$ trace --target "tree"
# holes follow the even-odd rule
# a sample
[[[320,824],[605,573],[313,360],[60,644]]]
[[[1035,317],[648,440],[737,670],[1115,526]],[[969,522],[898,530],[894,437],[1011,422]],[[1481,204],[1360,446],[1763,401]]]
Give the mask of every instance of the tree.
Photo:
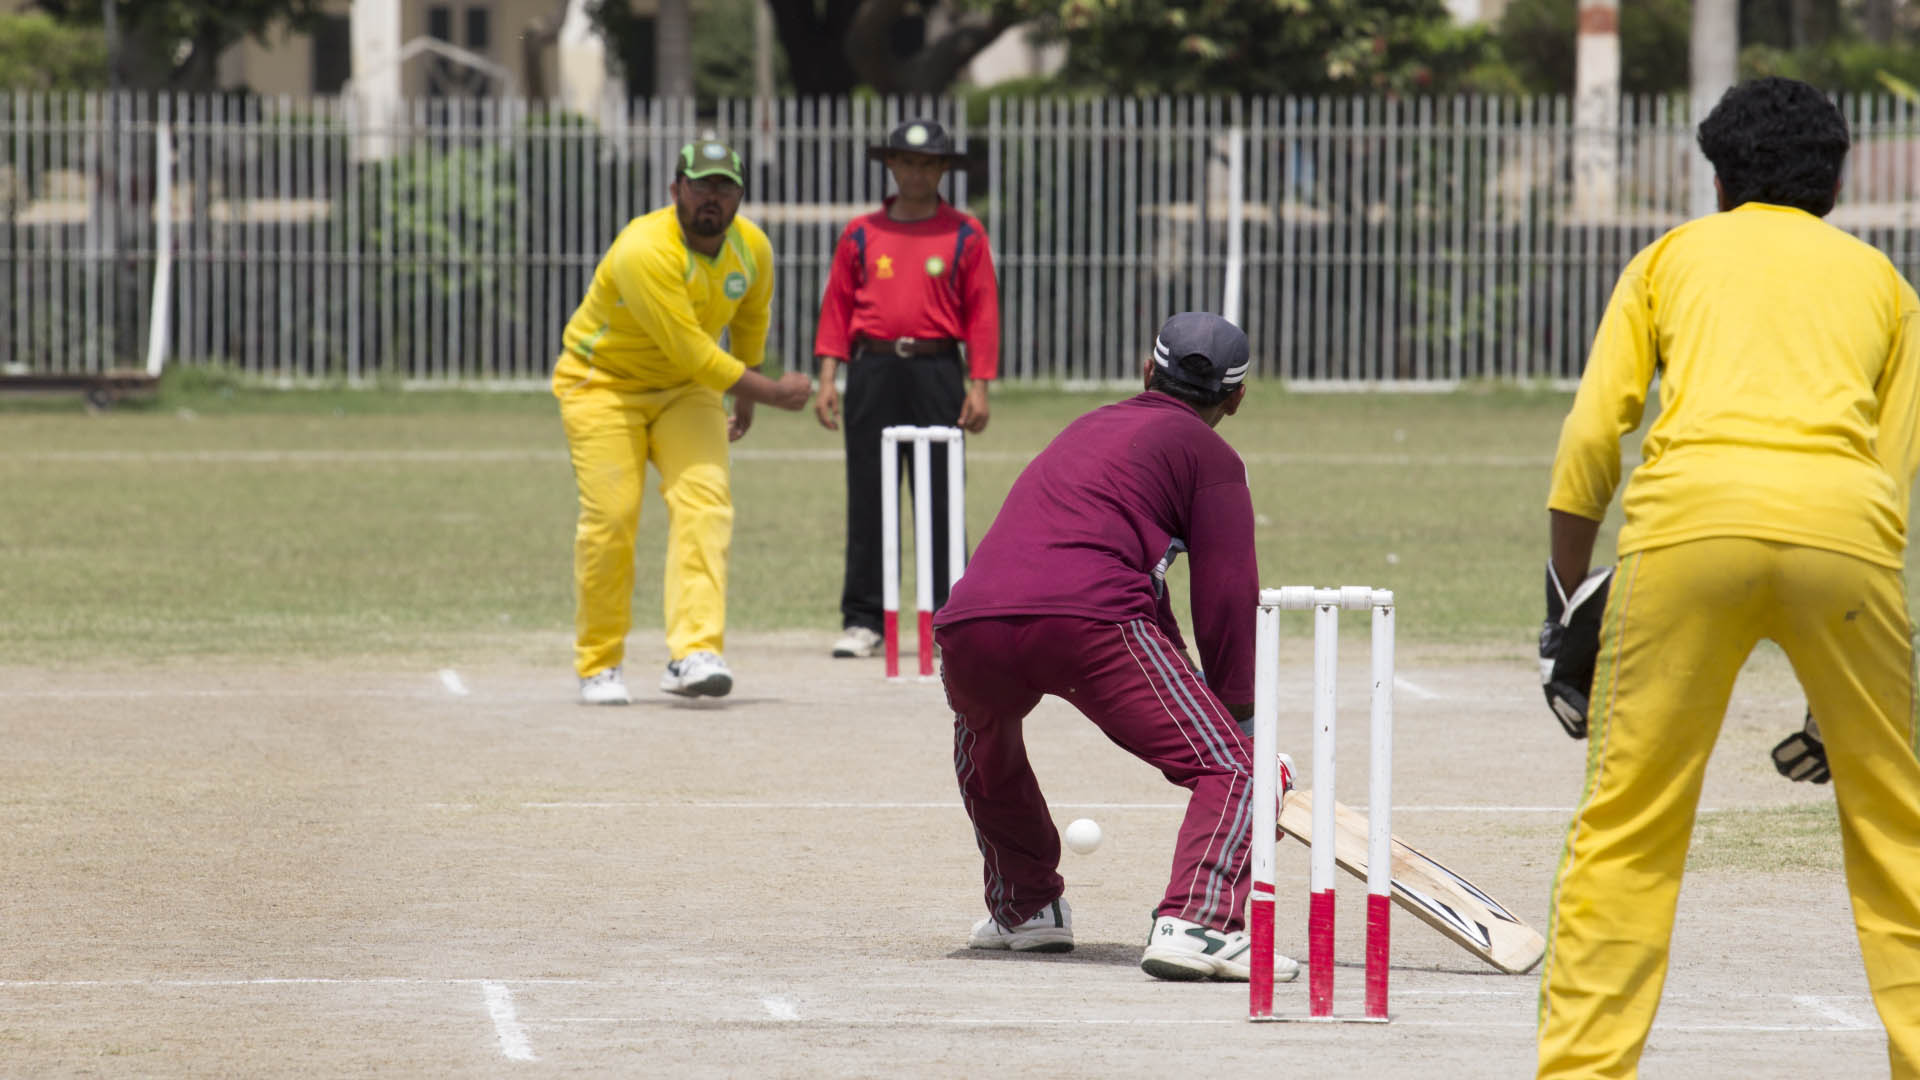
[[[668,97],[685,97],[693,95],[694,79],[692,52],[692,17],[689,0],[658,0],[655,21],[655,74],[657,82],[656,93]]]
[[[1450,83],[1483,60],[1487,45],[1484,31],[1452,27],[1443,0],[1064,0],[1056,9],[1069,46],[1068,79],[1122,93],[1224,93],[1299,94],[1424,89]]]
[[[217,89],[217,60],[226,49],[248,36],[260,36],[281,21],[296,29],[303,28],[326,11],[324,0],[114,0],[121,54],[110,59],[116,65],[121,85],[137,89],[157,89],[206,92]],[[60,21],[73,25],[98,25],[102,18],[101,0],[34,0],[36,6]]]
[[[106,49],[103,33],[97,28],[64,26],[42,12],[19,15],[0,15],[0,90],[65,90],[100,89],[107,84]]]
[[[1622,93],[1657,94],[1684,92],[1688,86],[1691,0],[1621,0],[1619,21]],[[1526,90],[1543,93],[1572,93],[1575,64],[1576,6],[1563,0],[1514,0],[1503,13],[1497,32],[1499,50]]]
[[[845,94],[862,85],[879,93],[937,93],[946,90],[973,58],[1016,22],[1048,13],[1056,5],[1046,0],[949,0],[944,8],[938,0],[768,0],[796,92],[804,94]]]

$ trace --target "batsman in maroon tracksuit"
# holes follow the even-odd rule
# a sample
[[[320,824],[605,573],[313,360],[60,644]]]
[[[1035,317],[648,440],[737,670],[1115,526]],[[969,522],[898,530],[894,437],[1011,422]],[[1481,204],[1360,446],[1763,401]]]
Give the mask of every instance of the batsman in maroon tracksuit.
[[[1246,466],[1213,427],[1241,405],[1250,350],[1243,332],[1219,316],[1185,312],[1163,324],[1145,369],[1146,393],[1086,414],[1067,427],[1022,473],[935,623],[946,691],[955,716],[955,767],[984,861],[986,918],[973,928],[971,947],[1058,952],[1072,948],[1071,920],[1058,870],[1060,842],[1023,746],[1022,721],[1046,693],[1066,699],[1100,727],[1110,739],[1192,793],[1142,966],[1157,978],[1245,980],[1250,943],[1241,925],[1249,888],[1252,803],[1251,743],[1235,721],[1251,717],[1258,576]],[[1165,572],[1183,552],[1191,559],[1192,618],[1205,679],[1193,669],[1166,594]],[[1292,962],[1276,959],[1277,978],[1291,978]]]

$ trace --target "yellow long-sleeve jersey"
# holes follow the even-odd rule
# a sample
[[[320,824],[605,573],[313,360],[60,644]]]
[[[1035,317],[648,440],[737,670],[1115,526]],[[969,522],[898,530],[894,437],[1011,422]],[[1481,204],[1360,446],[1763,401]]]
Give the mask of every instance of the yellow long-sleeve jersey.
[[[637,391],[667,389],[692,381],[722,392],[734,384],[746,368],[762,363],[769,325],[775,271],[770,244],[762,229],[736,215],[718,255],[710,258],[688,248],[672,205],[633,219],[617,236],[595,271],[591,286],[564,330],[564,352],[556,369],[556,382],[582,377],[589,367],[610,377],[614,384]],[[722,330],[729,332],[730,353],[717,345]]]
[[[1750,203],[1676,227],[1636,256],[1623,272],[1605,312],[1572,409],[1561,427],[1548,508],[1600,521],[1621,478],[1620,437],[1639,428],[1651,381],[1659,374],[1661,412],[1643,441],[1643,460],[1628,483],[1617,549],[1621,555],[1706,537],[1740,536],[1833,550],[1885,566],[1903,566],[1910,485],[1917,466],[1916,424],[1920,422],[1920,300],[1888,259],[1876,249],[1796,208]]]

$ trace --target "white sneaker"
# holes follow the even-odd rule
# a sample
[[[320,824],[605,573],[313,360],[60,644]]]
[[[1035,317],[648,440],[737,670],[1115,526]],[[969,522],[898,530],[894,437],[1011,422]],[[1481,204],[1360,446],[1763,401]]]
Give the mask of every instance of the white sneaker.
[[[581,703],[591,705],[628,705],[631,700],[619,666],[614,666],[580,679]]]
[[[681,696],[690,697],[704,696],[723,697],[730,692],[733,681],[729,668],[719,655],[709,651],[696,651],[677,661],[669,662],[660,682],[660,690]]]
[[[880,634],[866,627],[854,626],[846,628],[841,638],[836,641],[833,647],[832,656],[836,658],[864,658],[878,655],[885,642]]]
[[[1141,960],[1142,970],[1159,979],[1178,981],[1213,980],[1243,982],[1249,979],[1249,961],[1252,944],[1250,935],[1243,931],[1227,933],[1176,917],[1163,916],[1156,918]],[[1298,976],[1299,964],[1276,951],[1274,955],[1274,978],[1276,982],[1289,982]]]
[[[1070,907],[1064,899],[1056,899],[1026,921],[1013,928],[1001,927],[991,916],[976,923],[970,932],[968,947],[974,949],[1026,952],[1066,952],[1074,949]]]

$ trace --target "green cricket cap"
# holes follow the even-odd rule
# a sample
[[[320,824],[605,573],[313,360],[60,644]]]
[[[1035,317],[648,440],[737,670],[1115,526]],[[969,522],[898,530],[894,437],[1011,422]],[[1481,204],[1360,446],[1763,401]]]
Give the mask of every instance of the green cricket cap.
[[[699,140],[682,147],[679,156],[678,171],[687,177],[695,179],[710,176],[722,176],[744,186],[744,167],[741,157],[727,145],[716,140]]]

